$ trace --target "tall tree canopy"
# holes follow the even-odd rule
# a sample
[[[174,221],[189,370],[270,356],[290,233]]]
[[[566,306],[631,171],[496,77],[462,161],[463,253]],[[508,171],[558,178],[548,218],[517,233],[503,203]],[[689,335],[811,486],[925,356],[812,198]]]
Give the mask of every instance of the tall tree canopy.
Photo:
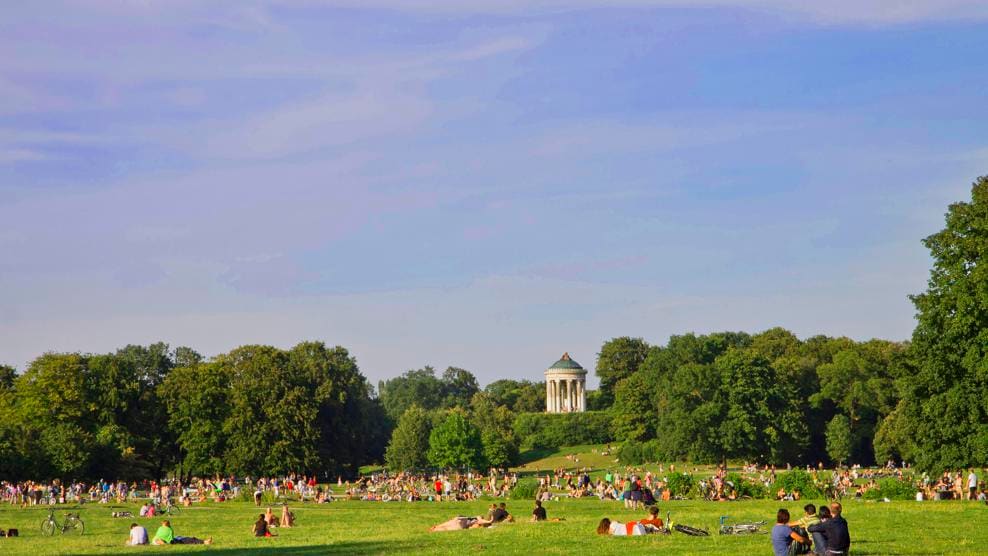
[[[480,389],[476,377],[467,370],[456,367],[448,367],[441,377],[437,377],[435,369],[428,366],[421,369],[410,370],[399,376],[379,383],[378,394],[382,405],[388,416],[396,422],[406,410],[414,404],[428,410],[455,407],[468,408],[472,398]]]
[[[428,459],[429,440],[431,429],[431,421],[427,411],[416,405],[412,405],[403,414],[393,432],[385,453],[385,460],[388,468],[394,471],[411,470],[427,467]]]
[[[430,432],[428,458],[432,465],[441,468],[466,468],[475,469],[484,467],[486,462],[483,453],[483,445],[479,430],[467,417],[466,412],[459,407],[450,411],[442,422]]]
[[[599,353],[596,368],[596,373],[600,380],[598,404],[609,405],[613,401],[614,389],[618,382],[633,375],[639,368],[649,353],[649,346],[642,338],[618,337],[604,343]]]
[[[893,429],[904,427],[915,443],[914,460],[920,467],[938,470],[983,465],[988,459],[988,318],[988,175],[977,179],[972,186],[971,201],[949,205],[944,229],[926,238],[924,242],[933,259],[927,290],[912,297],[917,310],[917,324],[912,338],[911,353],[915,369],[900,383],[903,389],[903,405],[896,415],[903,423],[889,426]]]

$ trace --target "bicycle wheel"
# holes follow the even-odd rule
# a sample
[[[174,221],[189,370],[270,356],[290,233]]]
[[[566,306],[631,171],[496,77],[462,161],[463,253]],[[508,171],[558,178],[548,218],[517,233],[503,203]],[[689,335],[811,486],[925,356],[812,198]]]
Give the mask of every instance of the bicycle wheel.
[[[84,522],[79,518],[75,516],[68,516],[66,520],[64,532],[69,534],[69,532],[80,535],[84,534]]]
[[[674,526],[675,530],[681,533],[691,536],[709,536],[709,532],[699,529],[685,525],[678,524]]]
[[[44,536],[53,536],[55,532],[56,528],[55,522],[50,519],[46,519],[41,525],[41,531]]]

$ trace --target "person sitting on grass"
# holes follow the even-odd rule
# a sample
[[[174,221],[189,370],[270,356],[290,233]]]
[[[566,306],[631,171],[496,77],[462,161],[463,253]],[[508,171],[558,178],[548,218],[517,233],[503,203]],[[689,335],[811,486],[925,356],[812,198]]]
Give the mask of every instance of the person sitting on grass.
[[[209,545],[213,542],[211,537],[204,540],[199,539],[195,537],[187,537],[175,536],[169,520],[164,520],[152,540],[152,544],[158,545],[179,544],[204,544]]]
[[[280,526],[284,528],[290,528],[293,526],[295,518],[294,513],[290,512],[287,503],[283,505],[281,518],[280,522]]]
[[[136,523],[132,523],[130,527],[129,538],[125,544],[128,546],[148,545],[148,534],[145,528]]]
[[[788,510],[784,509],[779,509],[777,513],[777,520],[771,531],[771,540],[774,556],[787,556],[793,552],[790,552],[791,545],[795,542],[808,545],[809,539],[801,535],[797,532],[789,525],[790,517]],[[796,553],[806,553],[797,551]]]
[[[489,527],[494,523],[493,520],[483,518],[479,516],[473,517],[469,517],[457,516],[445,522],[433,526],[429,528],[430,532],[450,531],[477,528]]]
[[[826,543],[826,555],[844,555],[848,554],[851,542],[847,522],[842,516],[842,505],[837,502],[830,503],[830,511],[832,518],[807,528],[810,533],[822,533]]]
[[[541,501],[537,500],[535,502],[535,507],[532,513],[531,522],[545,521],[547,518],[546,509],[542,507]]]
[[[826,556],[827,552],[827,544],[823,533],[819,532],[810,532],[814,554],[818,556]],[[829,520],[832,516],[828,507],[824,505],[819,508],[817,522],[810,525],[815,525]]]
[[[269,529],[267,522],[265,518],[265,514],[261,513],[258,519],[254,524],[252,530],[252,534],[256,537],[272,537],[274,536]]]
[[[265,519],[269,527],[278,527],[278,522],[275,516],[271,507],[268,507],[265,513]]]
[[[659,508],[653,505],[648,508],[648,517],[639,521],[640,524],[645,528],[647,533],[653,533],[661,531],[664,529],[664,525],[663,521],[659,516]]]
[[[502,502],[496,507],[492,504],[490,515],[491,520],[495,523],[506,522],[510,523],[514,522],[513,516],[506,511],[506,503]]]
[[[612,521],[605,517],[600,522],[597,527],[596,531],[598,535],[627,536],[638,536],[646,534],[646,528],[639,523],[634,521],[623,523]]]

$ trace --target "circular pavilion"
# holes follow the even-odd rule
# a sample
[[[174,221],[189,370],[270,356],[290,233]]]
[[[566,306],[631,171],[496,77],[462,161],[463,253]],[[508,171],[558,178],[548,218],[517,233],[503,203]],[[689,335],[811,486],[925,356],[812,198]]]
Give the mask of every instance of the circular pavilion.
[[[557,413],[580,412],[586,411],[586,394],[585,387],[587,371],[579,364],[571,358],[567,352],[545,372],[546,384],[546,413]]]

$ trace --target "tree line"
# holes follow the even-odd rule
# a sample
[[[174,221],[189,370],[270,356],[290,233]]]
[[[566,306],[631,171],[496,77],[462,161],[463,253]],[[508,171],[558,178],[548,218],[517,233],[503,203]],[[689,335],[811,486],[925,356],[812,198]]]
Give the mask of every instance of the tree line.
[[[818,336],[802,341],[780,327],[759,334],[731,333],[673,336],[665,346],[650,346],[640,338],[618,337],[602,345],[596,368],[602,386],[595,399],[610,406],[616,438],[635,443],[634,452],[658,459],[704,461],[743,459],[772,463],[855,462],[865,464],[891,459],[908,461],[927,471],[983,467],[988,459],[988,179],[988,175],[973,182],[970,200],[949,205],[943,229],[923,240],[933,260],[926,291],[910,297],[915,306],[917,323],[910,342],[864,341]]]
[[[596,361],[599,390],[588,392],[588,414],[545,415],[545,382],[498,380],[482,388],[470,371],[452,366],[440,375],[428,366],[379,383],[375,392],[345,348],[305,341],[287,350],[258,345],[243,346],[207,360],[188,347],[170,349],[168,345],[128,346],[110,354],[47,353],[34,360],[22,374],[0,365],[0,476],[12,478],[155,478],[167,473],[266,475],[293,471],[352,475],[362,463],[385,463],[394,469],[505,466],[517,463],[523,450],[617,440],[638,460],[712,462],[744,460],[766,463],[875,462],[901,458],[929,471],[983,465],[988,458],[988,234],[988,176],[973,183],[971,200],[950,205],[944,229],[923,240],[934,260],[926,291],[912,297],[918,322],[910,342],[815,336],[802,340],[781,327],[758,333],[732,332],[674,335],[663,345],[651,345],[641,338],[619,337],[603,343]]]
[[[192,349],[182,347],[172,350],[164,342],[146,346],[128,346],[110,354],[47,353],[33,360],[22,375],[7,366],[0,371],[0,476],[10,479],[136,479],[159,478],[170,472],[182,476],[221,473],[258,476],[291,472],[318,473],[323,476],[354,473],[360,464],[381,458],[387,438],[386,414],[347,349],[306,341],[286,350],[260,345],[243,346],[207,361]]]

